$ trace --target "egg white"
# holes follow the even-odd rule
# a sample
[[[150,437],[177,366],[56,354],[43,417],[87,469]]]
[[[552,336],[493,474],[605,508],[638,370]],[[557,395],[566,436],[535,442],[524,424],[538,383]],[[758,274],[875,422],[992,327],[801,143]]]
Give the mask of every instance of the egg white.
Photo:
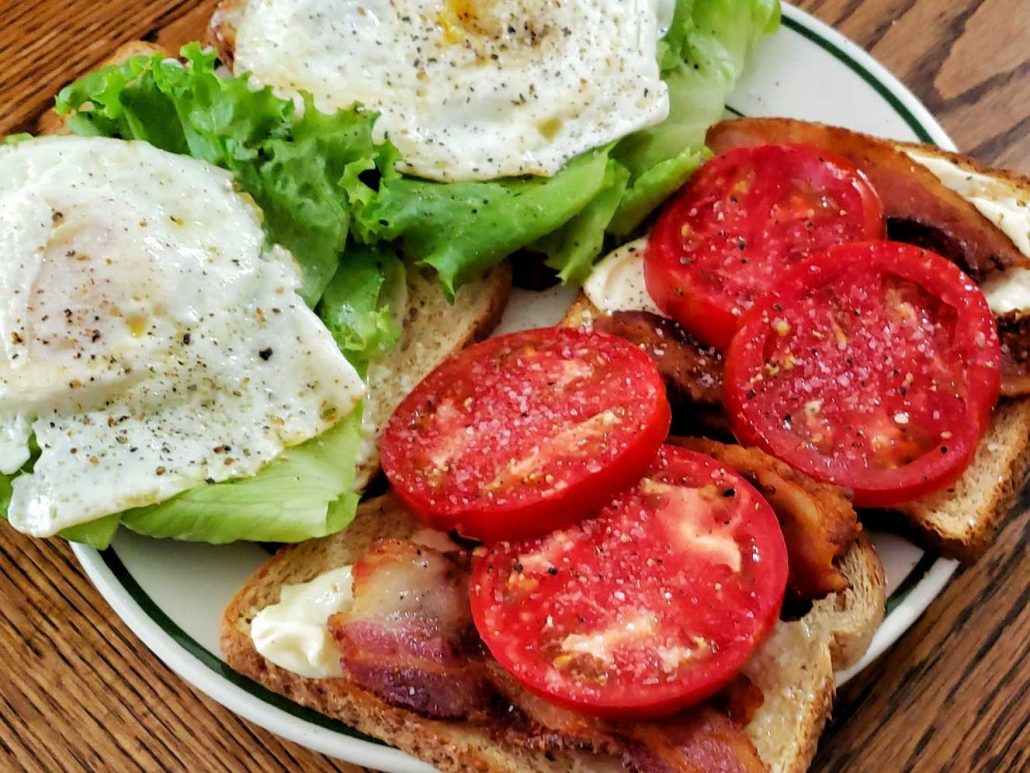
[[[0,149],[0,472],[15,473],[29,458],[29,439],[33,432],[41,452],[32,469],[15,477],[8,519],[15,528],[42,537],[110,513],[165,500],[202,483],[252,475],[287,447],[318,435],[352,410],[365,388],[322,324],[297,295],[301,274],[286,251],[266,248],[258,209],[235,189],[231,175],[197,160],[164,152],[145,143],[82,137],[52,137],[24,141]]]
[[[382,114],[375,125],[379,138],[387,137],[403,152],[403,171],[440,181],[478,180],[517,175],[553,175],[572,157],[665,119],[669,108],[666,84],[659,78],[657,43],[672,12],[668,0],[247,0],[235,37],[234,64],[236,72],[246,71],[284,96],[308,90],[321,110],[330,111],[357,103]]]

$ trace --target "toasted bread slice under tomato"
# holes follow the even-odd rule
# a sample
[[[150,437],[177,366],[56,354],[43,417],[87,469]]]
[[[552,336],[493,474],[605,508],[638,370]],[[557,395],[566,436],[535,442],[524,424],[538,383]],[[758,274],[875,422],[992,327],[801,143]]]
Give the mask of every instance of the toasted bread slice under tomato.
[[[388,704],[344,678],[314,679],[302,677],[275,666],[253,649],[249,624],[259,609],[278,601],[282,585],[305,582],[328,570],[353,562],[381,538],[409,538],[419,526],[391,494],[361,503],[354,523],[343,533],[283,548],[251,577],[226,608],[221,627],[221,647],[230,666],[278,693],[336,719],[447,771],[563,771],[605,769],[622,770],[617,759],[569,751],[543,753],[501,737],[512,738],[511,728],[463,722],[433,720]],[[834,696],[834,670],[848,666],[862,653],[882,617],[885,590],[883,569],[867,537],[861,536],[841,562],[850,589],[814,603],[812,610],[799,620],[781,623],[744,671],[762,690],[766,699],[745,729],[770,771],[803,771],[812,760]],[[844,641],[857,642],[859,646],[841,647]]]

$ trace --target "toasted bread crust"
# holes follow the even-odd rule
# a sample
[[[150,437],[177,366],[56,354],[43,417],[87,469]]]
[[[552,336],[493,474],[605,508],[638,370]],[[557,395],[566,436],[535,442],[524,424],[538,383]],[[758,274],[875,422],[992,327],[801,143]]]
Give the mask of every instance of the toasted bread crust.
[[[389,743],[444,770],[513,771],[572,771],[584,761],[577,752],[539,752],[515,728],[431,720],[388,705],[345,679],[306,679],[272,665],[254,650],[249,633],[250,621],[259,609],[278,600],[282,585],[307,581],[329,569],[352,562],[382,537],[408,538],[417,527],[395,497],[391,493],[362,504],[353,525],[340,534],[283,548],[253,575],[224,610],[220,642],[229,665],[272,690]],[[804,770],[812,759],[834,695],[834,670],[850,663],[863,643],[868,643],[883,614],[883,570],[869,540],[859,539],[845,559],[843,566],[853,590],[820,601],[802,621],[779,624],[776,636],[803,646],[790,669],[779,668],[776,650],[767,650],[771,666],[763,667],[761,680],[770,695],[793,695],[791,711],[784,711],[781,700],[768,699],[747,728],[771,770]],[[591,765],[617,762],[612,758],[592,758]]]
[[[829,596],[816,602],[808,617],[812,621],[820,621],[830,632],[830,652],[834,671],[839,671],[854,665],[864,656],[875,633],[883,619],[887,595],[885,570],[868,534],[863,531],[854,546],[843,557],[840,568],[851,584],[847,590]]]
[[[909,534],[945,555],[964,561],[973,561],[986,549],[1001,521],[1013,505],[1025,481],[1030,460],[1030,397],[1001,401],[995,411],[990,427],[982,439],[972,462],[956,483],[941,491],[894,509],[905,518],[900,525],[889,513],[876,515],[887,525]]]

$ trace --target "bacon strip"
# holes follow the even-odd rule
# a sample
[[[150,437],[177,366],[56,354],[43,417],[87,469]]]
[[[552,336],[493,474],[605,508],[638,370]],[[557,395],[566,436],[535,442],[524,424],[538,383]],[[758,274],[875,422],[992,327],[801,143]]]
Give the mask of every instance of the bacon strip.
[[[609,316],[600,316],[592,322],[595,330],[624,338],[640,347],[655,361],[666,385],[668,395],[676,420],[685,416],[696,422],[699,427],[718,433],[729,433],[722,405],[723,369],[723,354],[716,349],[704,346],[679,324],[672,320],[646,311],[617,311]]]
[[[623,755],[624,766],[633,773],[757,773],[768,770],[744,730],[728,717],[708,706],[700,706],[663,721],[631,724],[619,729],[626,737]]]
[[[342,669],[350,679],[388,703],[431,717],[445,719],[465,719],[489,709],[491,694],[483,670],[468,603],[467,571],[460,561],[433,548],[400,540],[381,540],[354,564],[354,601],[349,611],[331,616],[327,626],[340,647]]]
[[[646,311],[616,311],[611,316],[597,318],[593,324],[595,330],[623,338],[639,346],[653,358],[668,386],[677,393],[695,403],[719,406],[722,398],[723,356],[718,350],[702,345],[680,325],[674,321]]]
[[[847,580],[835,565],[836,560],[843,556],[858,537],[861,529],[854,509],[839,487],[814,481],[758,449],[724,444],[702,438],[670,438],[670,442],[713,456],[739,472],[764,495],[778,516],[787,546],[789,571],[788,582],[792,591],[803,599],[816,599],[848,588]]]
[[[933,173],[908,157],[891,142],[841,128],[817,123],[781,118],[742,118],[722,122],[709,129],[706,139],[708,145],[716,154],[736,147],[766,144],[796,143],[816,146],[848,159],[866,174],[880,196],[888,222],[914,233],[916,241],[940,250],[976,279],[981,280],[991,271],[1016,266],[1030,266],[1030,259],[1020,253],[1008,238],[985,219],[974,206],[942,184]]]
[[[1030,314],[1011,312],[997,318],[1002,354],[1001,370],[1002,374],[1002,393],[1007,396],[1030,395]]]

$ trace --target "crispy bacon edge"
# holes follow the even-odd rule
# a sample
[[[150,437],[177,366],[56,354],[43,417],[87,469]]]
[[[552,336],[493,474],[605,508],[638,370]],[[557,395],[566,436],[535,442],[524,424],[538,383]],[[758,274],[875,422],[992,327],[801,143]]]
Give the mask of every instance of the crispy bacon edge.
[[[611,723],[556,706],[527,691],[496,662],[488,659],[486,671],[491,682],[516,711],[511,712],[516,721],[503,736],[509,742],[526,743],[542,751],[570,749],[608,755],[620,759],[624,768],[632,773],[709,773],[713,771],[748,773],[767,770],[744,728],[764,701],[761,692],[745,675],[740,675],[712,700],[665,719],[654,721]]]
[[[840,487],[815,481],[759,449],[700,438],[670,438],[669,442],[709,455],[733,468],[751,482],[769,502],[780,521],[788,553],[788,586],[800,599],[813,600],[847,589],[849,583],[835,564],[858,538],[861,528],[855,510]]]

